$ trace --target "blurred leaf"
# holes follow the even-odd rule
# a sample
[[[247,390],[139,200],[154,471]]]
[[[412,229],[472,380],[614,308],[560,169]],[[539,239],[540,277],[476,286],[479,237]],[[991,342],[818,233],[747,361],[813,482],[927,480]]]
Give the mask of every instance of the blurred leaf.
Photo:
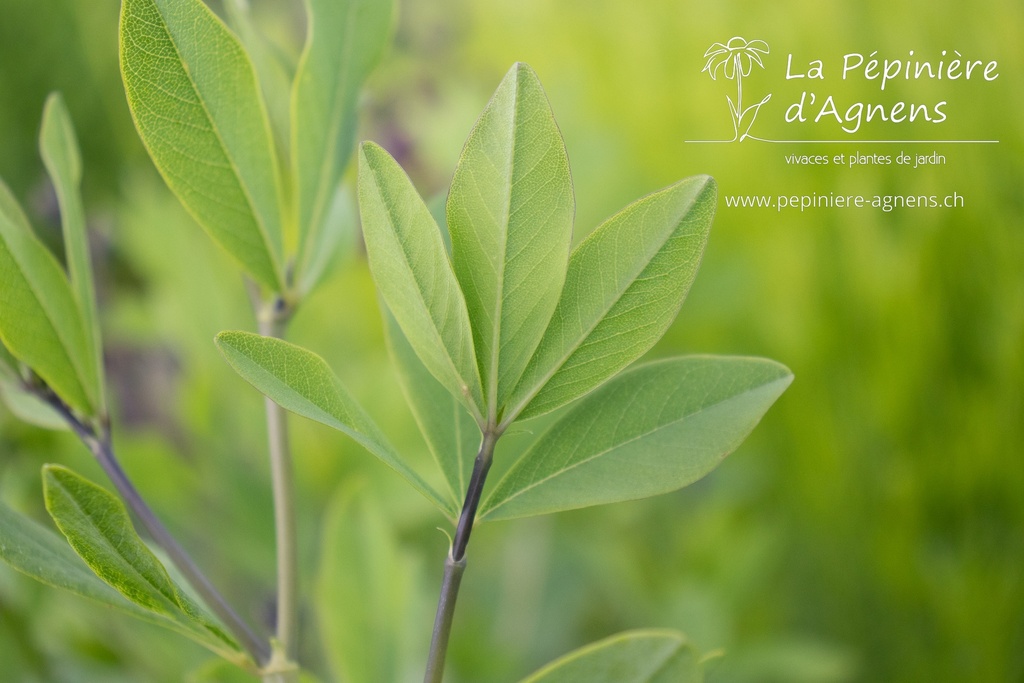
[[[127,600],[119,593],[95,576],[73,551],[64,539],[30,519],[0,503],[0,557],[13,568],[47,585],[65,590],[110,606],[121,611],[154,623],[166,623],[163,618]]]
[[[682,633],[664,630],[639,630],[619,634],[579,649],[551,663],[520,683],[701,683],[703,677],[697,654]]]
[[[329,211],[321,229],[310,238],[310,247],[306,264],[299,273],[298,287],[301,293],[306,294],[314,290],[328,277],[343,255],[354,248],[357,231],[357,209],[351,188],[341,184],[336,191]]]
[[[404,393],[419,428],[439,468],[444,475],[453,503],[458,506],[464,496],[475,456],[481,440],[481,432],[476,422],[465,409],[430,373],[416,355],[394,318],[385,310],[387,344]]]
[[[447,212],[455,272],[463,289],[473,329],[473,340],[490,418],[501,409],[538,345],[557,302],[565,279],[575,206],[572,183],[564,144],[537,76],[526,64],[518,63],[511,68],[488,103],[464,147],[450,189]]]
[[[88,351],[86,330],[73,294],[61,266],[33,232],[22,210],[4,183],[0,180],[0,337],[13,355],[28,365],[70,406],[90,414],[96,405],[98,382],[94,358]]]
[[[416,589],[417,565],[399,546],[394,532],[366,489],[347,485],[339,490],[326,513],[321,546],[322,554],[315,586],[317,617],[324,651],[336,679],[347,681],[405,681],[410,669],[422,663],[416,645],[427,642],[420,637],[421,627],[429,623],[429,612],[421,613],[422,602]]]
[[[56,430],[66,430],[70,427],[63,417],[51,406],[35,395],[23,389],[20,382],[0,377],[0,400],[10,411],[17,418],[25,422],[45,429]]]
[[[505,420],[531,417],[549,412],[593,390],[649,350],[658,341],[674,320],[696,275],[708,237],[716,201],[716,183],[706,175],[687,179],[638,200],[605,222],[575,249],[569,262],[565,287],[542,341],[511,398]]]
[[[164,179],[197,221],[256,279],[273,291],[284,292],[281,197],[281,182],[268,119],[251,61],[240,42],[200,0],[124,0],[121,15],[121,52],[122,74],[130,109],[143,142]]]
[[[82,167],[80,152],[72,121],[60,94],[55,92],[48,97],[45,105],[39,142],[41,155],[56,192],[60,206],[65,250],[71,286],[76,298],[86,331],[85,338],[86,350],[96,368],[97,390],[96,400],[99,413],[105,413],[105,400],[102,346],[86,221],[80,190]]]
[[[220,332],[216,338],[217,345],[227,361],[238,374],[262,393],[288,410],[341,431],[351,437],[401,475],[427,498],[448,515],[454,517],[459,510],[441,496],[401,459],[369,416],[347,391],[323,359],[314,353],[282,340],[239,331]]]
[[[261,88],[264,94],[275,143],[278,145],[277,149],[286,150],[289,143],[289,95],[295,69],[294,60],[270,40],[254,21],[249,0],[227,0],[223,5],[228,23],[240,39],[251,59]]]
[[[241,663],[248,660],[233,640],[206,611],[173,582],[164,567],[135,532],[123,503],[107,491],[64,467],[48,465],[43,468],[44,493],[47,510],[74,550],[99,577],[135,604],[171,620],[203,644],[234,662]]]
[[[10,352],[3,343],[0,343],[0,380],[5,380],[13,382],[20,381],[22,375],[20,367],[20,363]]]
[[[308,16],[306,45],[294,80],[291,98],[292,135],[292,168],[296,185],[295,196],[298,213],[299,239],[298,269],[300,277],[308,267],[307,260],[314,257],[318,233],[325,229],[330,207],[343,172],[349,161],[355,142],[358,98],[363,82],[379,59],[390,34],[393,0],[306,0]]]
[[[364,143],[360,149],[359,172],[359,193],[362,224],[370,266],[378,290],[419,357],[434,376],[454,395],[480,414],[485,410],[473,348],[473,336],[465,301],[447,255],[439,229],[408,177],[394,159],[383,149],[372,143]]]
[[[693,356],[648,363],[621,375],[593,393],[551,427],[509,471],[481,507],[481,519],[507,519],[653,496],[681,488],[703,477],[740,444],[792,380],[792,374],[782,365],[766,359],[731,357]]]
[[[255,676],[223,660],[211,660],[206,664],[190,674],[186,679],[186,683],[253,683]],[[298,678],[298,683],[319,683],[319,679],[305,671],[300,671]]]

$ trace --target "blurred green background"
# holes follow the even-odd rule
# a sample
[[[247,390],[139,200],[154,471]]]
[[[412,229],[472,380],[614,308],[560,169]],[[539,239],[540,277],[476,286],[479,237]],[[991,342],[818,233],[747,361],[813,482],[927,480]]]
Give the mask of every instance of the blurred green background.
[[[797,380],[745,444],[707,479],[683,491],[647,501],[485,526],[475,534],[454,631],[450,681],[513,681],[569,649],[626,628],[662,626],[684,630],[705,651],[721,650],[708,679],[722,682],[1024,681],[1024,123],[1024,6],[1016,0],[721,3],[506,0],[402,1],[395,39],[365,94],[362,137],[378,140],[400,158],[426,197],[445,191],[464,138],[493,88],[514,60],[530,62],[543,80],[568,148],[576,188],[578,236],[640,195],[697,172],[717,176],[722,194],[961,194],[965,208],[897,211],[819,209],[789,213],[720,207],[700,275],[678,320],[650,356],[699,352],[765,355],[790,365]],[[117,68],[117,2],[4,0],[0,16],[0,173],[26,206],[40,232],[59,248],[59,220],[35,144],[42,104],[49,90],[62,90],[79,131],[121,458],[146,496],[234,602],[256,621],[272,619],[273,539],[261,400],[220,359],[211,340],[219,329],[254,327],[237,269],[190,220],[161,182],[135,136]],[[817,88],[847,102],[948,99],[948,125],[870,130],[881,136],[998,138],[999,145],[940,147],[947,165],[922,169],[787,166],[782,155],[811,149],[751,142],[729,145],[686,144],[731,135],[725,99],[735,85],[700,73],[705,48],[736,35],[767,40],[773,51],[747,83],[753,98],[775,91],[758,120],[757,133],[782,138],[781,111],[805,86],[784,81],[785,58],[837,60],[848,51],[897,56],[947,49],[1000,64],[1000,78],[990,83],[872,85],[833,77]],[[182,681],[208,657],[185,641],[34,583],[0,566],[0,663],[9,681]],[[428,460],[384,351],[379,313],[363,255],[355,243],[327,283],[298,314],[290,338],[324,355],[403,450]],[[423,570],[423,600],[434,602],[446,543],[435,511],[351,442],[320,427],[294,420],[305,577],[314,573],[323,508],[344,479],[365,476]],[[28,428],[0,413],[0,499],[43,520],[39,467],[44,462],[67,463],[99,482],[103,475],[70,435]],[[264,1],[253,10],[285,52],[297,53],[303,29],[299,3]],[[323,649],[310,637],[304,661],[322,671]]]

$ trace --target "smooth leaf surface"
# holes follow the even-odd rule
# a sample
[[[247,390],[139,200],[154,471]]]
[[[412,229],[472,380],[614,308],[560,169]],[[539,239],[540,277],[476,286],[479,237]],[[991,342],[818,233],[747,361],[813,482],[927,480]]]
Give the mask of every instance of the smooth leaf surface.
[[[465,301],[446,252],[439,228],[411,181],[394,159],[383,149],[373,143],[364,143],[360,148],[359,171],[359,190],[360,210],[369,264],[377,287],[409,342],[430,372],[451,392],[479,414],[484,412],[479,378],[473,346],[473,336]]]
[[[85,340],[88,352],[96,369],[98,407],[101,413],[105,412],[104,379],[102,356],[102,344],[96,304],[93,275],[85,214],[80,191],[82,168],[80,152],[71,117],[59,93],[51,93],[45,104],[39,143],[41,155],[56,192],[60,208],[63,236],[70,281],[86,331]]]
[[[94,357],[89,352],[86,329],[74,296],[63,270],[54,257],[35,235],[19,205],[5,184],[0,180],[0,336],[8,350],[31,368],[69,405],[90,415],[97,404],[98,380]]]
[[[585,399],[550,428],[508,472],[482,506],[480,516],[484,519],[514,518],[647,497],[675,490],[702,478],[739,445],[793,379],[788,369],[777,362],[759,358],[692,356],[649,363],[622,374]]]
[[[135,532],[123,503],[109,492],[66,468],[48,464],[43,469],[44,496],[47,510],[74,550],[98,577],[136,605],[174,621],[192,633],[199,632],[209,646],[237,660],[241,656],[238,647],[210,615],[181,588],[174,583],[161,563]]]
[[[298,285],[300,294],[305,295],[317,288],[344,260],[354,249],[357,243],[358,225],[357,215],[358,210],[352,187],[345,185],[339,185],[322,228],[310,237],[310,246],[304,266],[299,270]]]
[[[392,316],[385,311],[385,326],[388,348],[408,404],[427,445],[446,481],[453,505],[460,505],[465,495],[475,456],[481,441],[481,433],[476,422],[465,409],[431,374],[419,359]]]
[[[455,272],[463,290],[473,328],[473,339],[490,418],[494,418],[504,404],[541,339],[557,302],[565,278],[575,207],[572,183],[564,144],[537,76],[527,65],[518,63],[511,68],[488,103],[466,143],[454,175],[446,207]]]
[[[122,73],[128,102],[142,140],[163,178],[200,225],[257,280],[274,291],[283,291],[281,182],[267,114],[251,61],[239,41],[201,0],[123,0],[120,31]]]
[[[709,233],[716,203],[716,185],[710,177],[702,176],[686,179],[637,201],[602,224],[574,250],[569,262],[565,285],[551,321],[512,398],[505,420],[533,417],[555,409],[591,391],[648,351],[663,335],[676,316],[697,273]]]
[[[286,150],[290,142],[290,93],[296,68],[295,59],[275,43],[259,25],[254,16],[250,0],[226,0],[223,5],[226,21],[242,43],[251,60],[264,96],[274,140],[278,150]]]
[[[341,431],[355,440],[401,475],[426,497],[449,516],[455,516],[459,510],[441,496],[414,470],[401,459],[372,420],[350,394],[320,356],[288,342],[247,332],[228,331],[219,333],[216,338],[218,348],[235,371],[258,390],[288,410]]]
[[[577,650],[551,663],[520,683],[700,683],[703,679],[697,653],[688,643],[683,634],[666,630],[639,630],[619,634]]]
[[[306,0],[308,17],[306,45],[293,83],[291,99],[292,136],[292,162],[300,239],[298,260],[300,276],[307,266],[306,260],[315,256],[311,248],[319,232],[330,227],[327,223],[331,203],[355,145],[358,97],[363,82],[379,59],[390,34],[393,0]]]
[[[412,667],[421,665],[423,657],[417,650],[425,643],[420,634],[421,627],[431,619],[417,589],[418,567],[413,556],[403,551],[390,524],[366,488],[345,485],[335,496],[326,513],[321,546],[322,552],[316,580],[316,613],[324,651],[336,681],[405,681]]]
[[[20,382],[10,380],[0,375],[0,400],[15,417],[30,424],[46,429],[62,431],[69,429],[69,425],[61,415],[50,405],[35,395],[24,389]]]
[[[16,384],[22,382],[22,374],[21,363],[15,358],[0,340],[0,381]]]

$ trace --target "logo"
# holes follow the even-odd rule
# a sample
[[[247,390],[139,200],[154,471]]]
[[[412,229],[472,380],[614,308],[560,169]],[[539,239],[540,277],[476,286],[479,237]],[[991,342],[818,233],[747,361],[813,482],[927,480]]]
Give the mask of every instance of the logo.
[[[719,70],[727,80],[736,80],[736,101],[728,93],[726,97],[734,131],[733,139],[721,142],[733,142],[742,141],[748,138],[757,139],[749,134],[761,107],[771,99],[771,93],[767,94],[757,103],[744,107],[743,94],[744,79],[750,76],[755,64],[764,70],[762,55],[769,55],[770,49],[766,42],[762,40],[747,41],[743,37],[735,36],[725,43],[715,42],[704,54],[706,62],[702,72],[707,71],[713,80],[717,80]]]

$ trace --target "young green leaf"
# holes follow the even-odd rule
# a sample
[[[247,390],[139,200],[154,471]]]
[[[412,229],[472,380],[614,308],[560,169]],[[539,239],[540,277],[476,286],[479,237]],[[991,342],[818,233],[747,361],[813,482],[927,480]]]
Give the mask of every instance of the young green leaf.
[[[484,412],[480,382],[473,349],[473,336],[465,301],[447,255],[439,229],[411,181],[394,159],[383,149],[371,143],[364,143],[360,148],[359,171],[359,193],[361,218],[370,268],[378,289],[405,335],[427,368],[445,387],[479,415]]]
[[[55,189],[60,207],[64,242],[70,280],[86,330],[86,348],[96,368],[98,410],[105,413],[105,399],[103,385],[102,343],[96,305],[93,276],[84,209],[80,192],[82,165],[78,144],[71,118],[60,94],[50,93],[45,105],[40,136],[40,153]]]
[[[569,262],[564,290],[541,342],[510,399],[505,422],[547,413],[593,390],[649,350],[659,340],[675,318],[696,275],[708,237],[716,201],[716,183],[706,175],[687,179],[638,200],[605,222],[574,250]]]
[[[553,662],[520,683],[701,683],[703,676],[697,654],[682,633],[665,630],[640,630],[622,633],[579,649]]]
[[[285,409],[336,429],[348,435],[402,476],[428,499],[453,518],[459,511],[451,501],[441,496],[414,470],[402,460],[370,417],[351,396],[321,357],[296,345],[277,339],[239,331],[228,331],[217,334],[216,344],[227,361],[240,376]]]
[[[481,519],[508,519],[646,497],[673,491],[700,479],[741,443],[793,379],[789,369],[773,361],[758,358],[693,356],[648,363],[621,375],[590,395],[552,426],[506,474],[481,508]]]
[[[245,660],[236,643],[200,605],[172,581],[165,568],[135,532],[123,503],[107,491],[64,467],[49,464],[43,468],[44,495],[47,510],[74,550],[101,579],[133,603],[173,621],[192,635],[200,634],[205,644],[235,661]]]
[[[95,358],[91,353],[82,316],[61,266],[34,234],[23,212],[5,184],[0,180],[0,338],[11,353],[30,367],[69,405],[91,415],[98,404],[99,381]]]
[[[476,453],[481,442],[481,432],[476,422],[465,409],[430,373],[416,355],[394,318],[384,311],[387,344],[405,396],[421,432],[439,468],[444,475],[454,505],[460,505],[465,493]]]
[[[201,0],[123,0],[120,27],[121,67],[128,102],[142,141],[170,188],[204,229],[257,280],[274,291],[284,291],[281,192],[281,182],[267,114],[250,59],[240,42]]]
[[[527,65],[518,63],[511,68],[488,103],[466,143],[454,175],[446,207],[455,272],[465,294],[489,417],[495,419],[538,345],[557,302],[565,277],[575,208],[572,183],[564,144],[537,76]]]
[[[330,207],[340,179],[353,151],[356,131],[358,95],[363,82],[379,59],[390,34],[393,0],[307,0],[308,22],[306,45],[293,83],[291,99],[292,136],[291,142],[292,162],[300,236],[297,262],[300,275],[308,267],[307,260],[316,256],[312,247],[318,233],[331,227],[327,224]]]
[[[413,649],[423,641],[417,637],[417,627],[429,622],[429,611],[424,608],[416,585],[419,574],[415,558],[403,552],[387,520],[365,489],[346,485],[340,489],[327,510],[322,536],[322,553],[316,581],[316,612],[324,650],[336,681],[407,681],[410,667],[422,660]]]

